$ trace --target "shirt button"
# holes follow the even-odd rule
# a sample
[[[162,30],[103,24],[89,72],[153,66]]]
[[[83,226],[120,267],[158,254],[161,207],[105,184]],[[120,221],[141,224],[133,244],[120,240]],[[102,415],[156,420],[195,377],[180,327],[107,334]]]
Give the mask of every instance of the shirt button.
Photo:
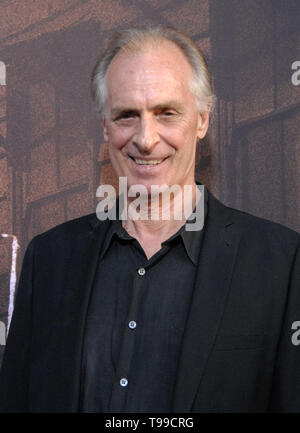
[[[138,274],[141,276],[145,275],[146,271],[144,268],[139,268],[138,270]]]
[[[128,380],[125,378],[123,378],[120,380],[120,384],[122,387],[126,387],[128,384]]]
[[[130,321],[128,326],[129,326],[130,329],[135,329],[137,325],[135,321]]]

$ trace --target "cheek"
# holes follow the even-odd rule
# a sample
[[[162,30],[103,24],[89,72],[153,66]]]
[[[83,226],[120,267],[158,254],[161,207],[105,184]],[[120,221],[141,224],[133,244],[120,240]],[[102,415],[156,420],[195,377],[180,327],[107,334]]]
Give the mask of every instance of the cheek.
[[[192,117],[193,116],[187,116],[183,118],[176,125],[175,123],[163,129],[163,136],[165,140],[177,150],[180,151],[184,148],[184,151],[188,151],[193,145],[196,139],[197,133],[197,121],[196,116]]]
[[[195,147],[194,143],[196,142],[196,138],[195,134],[191,133],[191,129],[186,129],[182,128],[184,129],[179,129],[175,131],[175,130],[164,135],[165,140],[169,145],[173,147],[175,151],[179,153],[181,157],[185,158],[185,156],[190,158],[190,153]]]
[[[165,129],[161,131],[160,136],[165,143],[172,147],[177,151],[180,150],[181,147],[184,141],[186,140],[185,131],[182,130],[182,128],[173,126],[172,128],[165,128]]]
[[[120,149],[124,146],[129,142],[131,138],[133,133],[132,134],[131,128],[113,128],[113,127],[108,129],[108,140],[111,147],[115,149]]]

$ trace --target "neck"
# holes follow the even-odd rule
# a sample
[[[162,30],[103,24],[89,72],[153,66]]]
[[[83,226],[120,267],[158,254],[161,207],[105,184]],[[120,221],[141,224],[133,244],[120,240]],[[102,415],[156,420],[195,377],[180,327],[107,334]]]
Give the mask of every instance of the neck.
[[[135,200],[128,201],[127,210],[127,219],[123,221],[123,226],[130,235],[138,240],[143,247],[149,250],[149,253],[158,251],[161,247],[161,243],[166,240],[175,233],[183,226],[195,207],[199,199],[197,186],[195,182],[187,188],[175,190],[170,195],[170,190],[166,190],[161,194],[151,194],[151,197],[139,197],[138,201],[139,207],[139,213],[136,212],[137,203],[134,204]]]

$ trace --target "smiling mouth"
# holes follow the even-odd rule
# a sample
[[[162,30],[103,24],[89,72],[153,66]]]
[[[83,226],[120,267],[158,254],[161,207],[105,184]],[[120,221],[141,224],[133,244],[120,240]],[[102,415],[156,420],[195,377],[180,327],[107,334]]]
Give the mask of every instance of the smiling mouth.
[[[133,161],[139,165],[157,165],[163,162],[166,158],[159,159],[147,160],[140,159],[130,156],[130,157]]]

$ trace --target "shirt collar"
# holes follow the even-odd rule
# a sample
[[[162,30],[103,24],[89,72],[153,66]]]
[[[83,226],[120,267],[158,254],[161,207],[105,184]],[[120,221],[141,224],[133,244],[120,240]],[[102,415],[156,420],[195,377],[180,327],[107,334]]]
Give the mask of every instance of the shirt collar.
[[[204,222],[203,226],[201,230],[190,231],[186,230],[186,225],[187,223],[182,226],[174,235],[162,244],[162,245],[171,241],[179,235],[181,236],[187,255],[194,265],[196,265],[198,261],[199,252],[201,244],[201,240],[203,235],[205,224],[206,218],[208,211],[208,198],[206,189],[204,187]],[[194,208],[193,213],[195,213],[196,208]]]
[[[183,242],[187,255],[194,265],[196,265],[198,260],[199,250],[201,245],[201,241],[203,233],[205,226],[206,217],[208,212],[208,198],[206,188],[204,188],[204,224],[201,230],[190,231],[186,230],[186,223],[174,234],[167,240],[161,244],[164,245],[174,241],[179,235]],[[101,258],[103,257],[112,241],[113,237],[116,236],[120,239],[127,241],[132,241],[135,239],[122,227],[122,221],[118,218],[119,214],[119,200],[117,197],[116,204],[116,212],[117,220],[111,220],[105,239],[103,247],[101,253]],[[196,208],[195,207],[193,211],[194,213]]]

